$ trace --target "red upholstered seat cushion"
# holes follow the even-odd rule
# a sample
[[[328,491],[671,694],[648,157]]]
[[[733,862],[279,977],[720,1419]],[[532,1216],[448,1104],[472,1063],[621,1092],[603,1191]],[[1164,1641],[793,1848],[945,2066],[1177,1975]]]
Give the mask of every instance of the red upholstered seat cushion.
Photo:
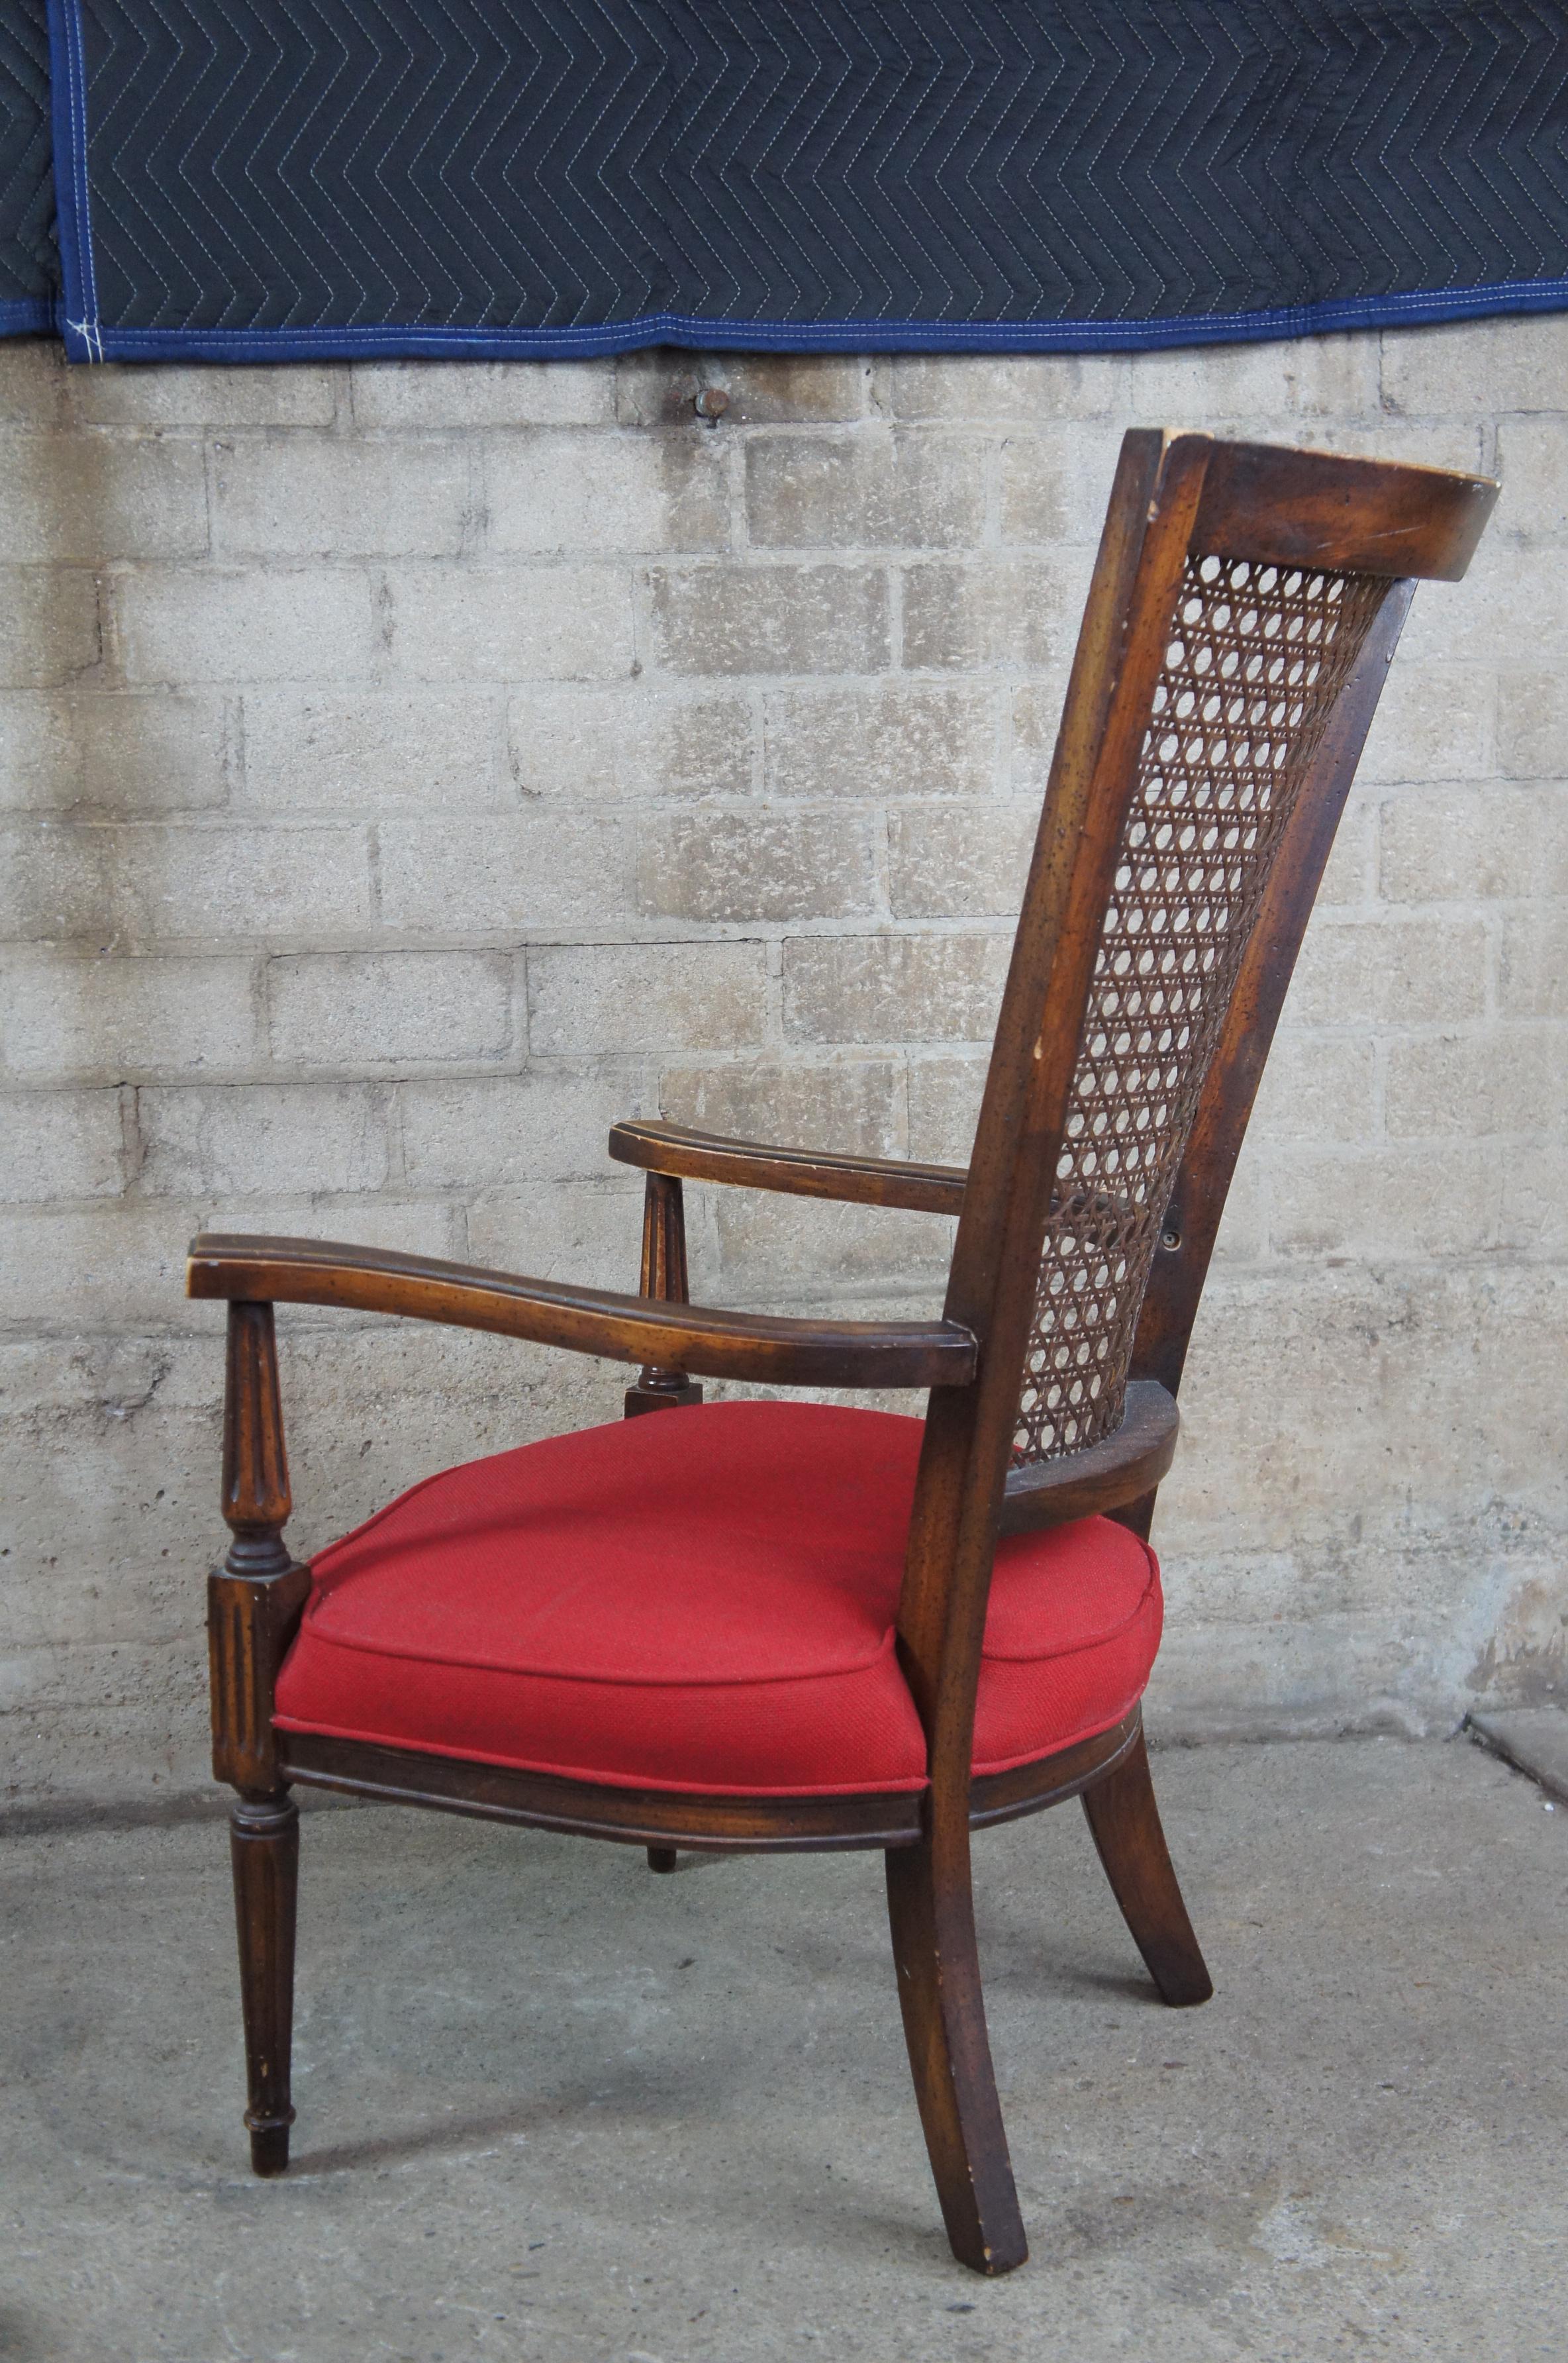
[[[830,1405],[744,1402],[657,1414],[531,1445],[448,1470],[417,1486],[316,1559],[315,1590],[277,1685],[278,1725],[615,1784],[712,1793],[820,1794],[919,1789],[926,1776],[923,1736],[894,1650],[893,1625],[922,1425],[918,1420]],[[975,1769],[996,1771],[1071,1744],[1117,1722],[1143,1692],[1160,1636],[1162,1600],[1154,1554],[1119,1525],[1093,1518],[999,1545],[978,1695]]]

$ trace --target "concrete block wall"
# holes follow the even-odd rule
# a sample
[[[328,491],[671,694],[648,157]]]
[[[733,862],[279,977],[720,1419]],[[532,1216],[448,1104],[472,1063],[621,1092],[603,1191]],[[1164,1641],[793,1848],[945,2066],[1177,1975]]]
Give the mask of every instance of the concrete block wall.
[[[189,1785],[202,1779],[202,1573],[215,1550],[221,1315],[180,1297],[183,1243],[197,1226],[319,1233],[632,1285],[641,1185],[603,1154],[616,1115],[660,1112],[755,1136],[964,1159],[1077,616],[1120,435],[1130,422],[1187,423],[1502,471],[1504,505],[1468,582],[1422,591],[1344,826],[1237,1182],[1187,1382],[1187,1440],[1159,1514],[1172,1615],[1152,1712],[1172,1732],[1443,1727],[1472,1703],[1551,1695],[1565,1629],[1562,1289],[1568,1112],[1568,320],[1546,318],[1134,359],[632,359],[580,365],[73,370],[41,342],[0,346],[0,728],[6,1533],[0,1562],[0,1777],[10,1794]],[[301,1552],[442,1463],[616,1413],[625,1371],[490,1340],[293,1311],[282,1320]],[[698,1294],[786,1309],[937,1303],[949,1238],[941,1220],[692,1193]],[[704,383],[731,394],[715,428],[691,407]]]

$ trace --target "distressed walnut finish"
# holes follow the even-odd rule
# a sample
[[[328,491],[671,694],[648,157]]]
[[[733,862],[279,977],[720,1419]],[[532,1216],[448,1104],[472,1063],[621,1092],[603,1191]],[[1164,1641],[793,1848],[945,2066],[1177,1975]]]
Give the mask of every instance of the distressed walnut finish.
[[[971,1897],[970,1832],[1079,1793],[1112,1889],[1164,2001],[1190,2005],[1211,1991],[1160,1827],[1137,1709],[1110,1731],[1001,1776],[973,1778],[970,1744],[992,1559],[999,1535],[1103,1512],[1144,1535],[1177,1436],[1175,1397],[1225,1196],[1307,917],[1416,580],[1462,576],[1496,494],[1483,479],[1187,436],[1138,431],[1125,438],[1080,635],[969,1166],[963,1170],[769,1147],[649,1123],[618,1125],[610,1151],[648,1173],[640,1294],[635,1298],[318,1241],[205,1237],[192,1248],[190,1292],[230,1304],[224,1511],[235,1539],[211,1586],[215,1770],[235,1787],[234,1845],[254,2165],[266,2174],[287,2163],[296,1821],[289,1792],[300,1783],[639,1845],[667,1871],[679,1850],[882,1848],[896,1974],[919,2107],[952,2248],[977,2271],[1006,2271],[1027,2254],[988,2051]],[[272,1728],[271,1687],[309,1582],[282,1541],[289,1503],[271,1308],[279,1300],[467,1325],[641,1365],[628,1416],[697,1401],[695,1374],[784,1385],[929,1388],[898,1622],[899,1652],[928,1739],[928,1785],[918,1796],[718,1798],[618,1789]],[[683,1179],[955,1215],[958,1221],[944,1312],[928,1322],[789,1321],[689,1304],[681,1195]]]

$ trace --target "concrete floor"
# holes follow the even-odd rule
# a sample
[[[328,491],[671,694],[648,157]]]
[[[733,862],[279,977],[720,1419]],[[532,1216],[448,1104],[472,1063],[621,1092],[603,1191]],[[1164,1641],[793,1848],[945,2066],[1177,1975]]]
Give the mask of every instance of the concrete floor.
[[[654,1879],[633,1852],[386,1811],[321,1811],[304,1826],[295,2169],[279,2184],[246,2174],[225,1836],[217,1824],[61,1831],[3,1842],[6,2128],[0,2152],[0,2354],[17,2363],[315,2363],[527,2358],[533,2363],[729,2363],[762,2357],[1197,2363],[1353,2357],[1560,2358],[1565,2350],[1562,2238],[1568,2212],[1568,1813],[1477,1747],[1382,1740],[1175,1751],[1155,1758],[1167,1822],[1220,1991],[1207,2010],[1169,2014],[1152,1999],[1073,1807],[977,1842],[992,2034],[1033,2261],[1004,2282],[979,2282],[948,2259],[905,2072],[875,1857],[738,1862]]]

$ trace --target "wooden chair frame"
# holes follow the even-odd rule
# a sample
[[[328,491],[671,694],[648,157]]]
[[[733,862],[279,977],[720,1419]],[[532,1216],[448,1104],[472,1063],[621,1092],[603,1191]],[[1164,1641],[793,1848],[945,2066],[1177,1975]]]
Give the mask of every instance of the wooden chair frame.
[[[305,1785],[645,1846],[654,1869],[672,1868],[676,1850],[881,1849],[908,2049],[942,2209],[955,2256],[987,2274],[1016,2267],[1027,2254],[989,2056],[972,1910],[970,1831],[1079,1795],[1114,1892],[1162,1999],[1181,2007],[1212,1991],[1163,1837],[1137,1710],[1097,1737],[1015,1771],[973,1779],[970,1749],[992,1557],[999,1535],[1106,1512],[1145,1537],[1176,1437],[1176,1395],[1216,1232],[1259,1078],[1337,822],[1417,579],[1462,576],[1496,494],[1490,483],[1444,472],[1150,431],[1125,438],[1082,628],[968,1169],[790,1150],[646,1122],[616,1126],[610,1153],[647,1171],[641,1293],[632,1297],[356,1248],[295,1239],[203,1237],[192,1245],[188,1292],[229,1303],[222,1507],[233,1542],[209,1589],[215,1773],[237,1792],[231,1818],[254,2168],[266,2175],[286,2166],[298,1815],[290,1791]],[[278,1301],[379,1312],[482,1329],[642,1365],[625,1405],[631,1416],[699,1402],[703,1375],[790,1386],[930,1390],[898,1622],[899,1652],[928,1739],[929,1783],[920,1795],[718,1798],[611,1787],[274,1728],[273,1684],[311,1584],[282,1538],[291,1505],[271,1308]],[[1011,1466],[1020,1384],[1069,1088],[1123,825],[1188,552],[1383,578],[1387,588],[1291,812],[1188,1136],[1138,1323],[1121,1426],[1088,1449]],[[958,1217],[943,1316],[926,1321],[780,1320],[690,1304],[682,1221],[682,1178]]]

